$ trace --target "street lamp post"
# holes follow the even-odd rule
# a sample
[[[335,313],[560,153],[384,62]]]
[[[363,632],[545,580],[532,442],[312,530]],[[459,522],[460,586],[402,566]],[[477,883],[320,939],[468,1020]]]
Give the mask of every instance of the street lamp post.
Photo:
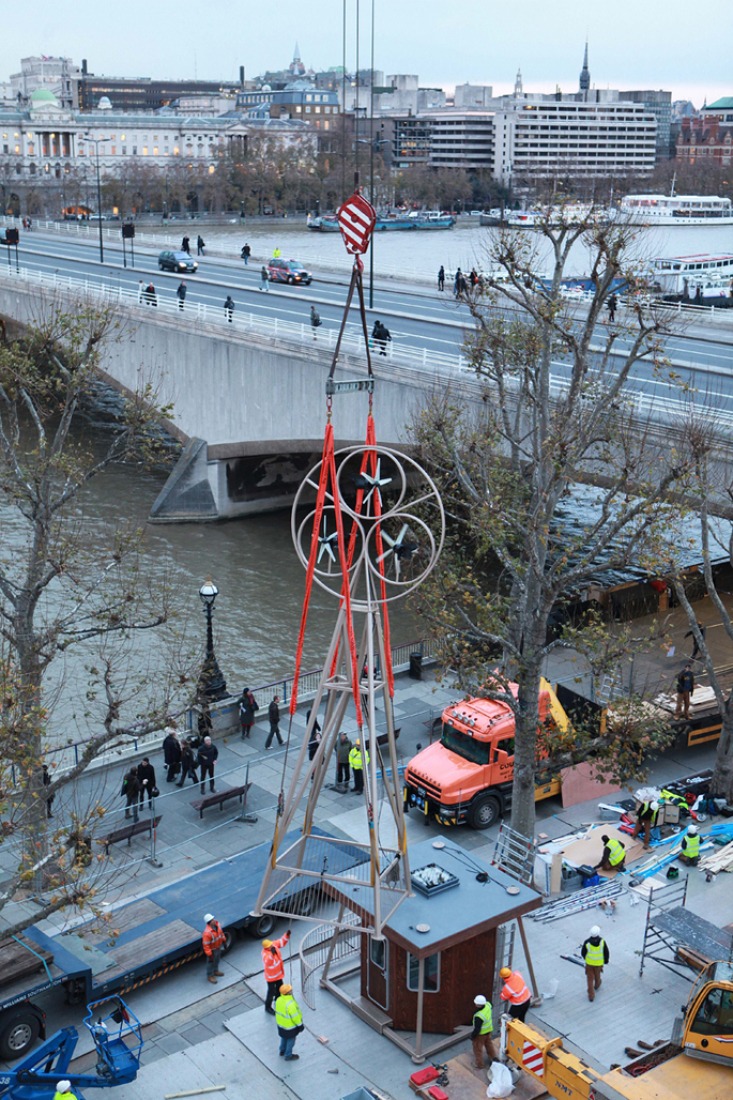
[[[198,694],[201,699],[207,702],[212,702],[220,700],[228,696],[227,686],[217,661],[213,644],[212,615],[215,601],[218,594],[218,589],[211,579],[207,578],[199,590],[199,594],[206,617],[206,645],[205,656],[198,682]]]
[[[99,231],[99,241],[100,263],[104,263],[104,257],[101,200],[101,181],[99,151],[99,145],[110,140],[109,138],[93,138],[88,134],[84,135],[86,141],[95,144],[96,164],[97,204],[97,216]]]

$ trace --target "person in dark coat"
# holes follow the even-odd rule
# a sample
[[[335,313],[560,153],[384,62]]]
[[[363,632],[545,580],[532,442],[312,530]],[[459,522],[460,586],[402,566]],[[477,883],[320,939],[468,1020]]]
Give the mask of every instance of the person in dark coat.
[[[136,823],[138,820],[138,798],[140,786],[137,774],[137,769],[133,766],[128,771],[123,779],[120,796],[126,798],[125,818],[132,818]]]
[[[350,779],[350,772],[349,755],[352,748],[352,743],[345,732],[341,732],[335,749],[337,760],[337,769],[336,784],[343,791],[348,790]]]
[[[47,765],[43,764],[42,767],[42,780],[44,787],[50,786],[52,781],[48,769]],[[46,795],[47,818],[53,818],[52,806],[55,796],[56,795],[52,794],[50,796]]]
[[[190,239],[188,235],[184,235],[182,241],[181,250],[189,255],[190,255]]]
[[[229,323],[233,323],[233,313],[235,308],[235,304],[230,294],[228,295],[224,304],[224,310],[226,319]]]
[[[239,705],[239,711],[241,734],[242,741],[249,738],[252,727],[255,721],[255,716],[256,712],[259,708],[256,700],[249,688],[244,688],[242,694]]]
[[[445,270],[443,265],[441,265],[438,272],[438,288],[440,292],[444,291],[445,275]]]
[[[200,233],[197,238],[197,255],[204,255],[205,243]]]
[[[202,744],[198,750],[198,762],[200,769],[200,789],[203,794],[205,787],[205,780],[208,773],[210,784],[210,791],[215,791],[214,775],[215,767],[215,763],[218,757],[218,748],[213,743],[211,737],[206,736]]]
[[[314,758],[321,740],[321,727],[316,717],[311,731],[308,746],[308,757],[311,762]],[[306,726],[310,722],[311,714],[311,708],[309,708],[306,714]]]
[[[177,289],[176,294],[178,301],[178,307],[180,311],[184,309],[185,300],[187,292],[187,287],[185,281],[182,280]]]
[[[192,747],[188,741],[184,741],[182,748],[181,765],[181,778],[176,787],[183,787],[186,779],[190,775],[194,784],[198,782],[194,755]]]
[[[279,696],[275,695],[270,704],[268,710],[268,715],[270,723],[270,730],[265,745],[266,750],[270,748],[273,738],[277,737],[279,745],[284,744],[279,729],[280,714],[279,703]]]
[[[251,254],[251,248],[247,242],[241,249],[241,257],[243,260],[246,267],[248,265]]]
[[[154,285],[151,281],[145,288],[143,293],[146,304],[150,306],[157,307],[157,297]]]
[[[148,757],[144,757],[137,767],[137,775],[139,786],[139,804],[142,809],[147,792],[149,806],[151,805],[154,797],[153,793],[156,789],[156,780],[154,768]]]
[[[168,727],[163,744],[164,761],[167,769],[167,783],[174,782],[181,768],[182,750],[181,745],[176,731],[173,727]]]

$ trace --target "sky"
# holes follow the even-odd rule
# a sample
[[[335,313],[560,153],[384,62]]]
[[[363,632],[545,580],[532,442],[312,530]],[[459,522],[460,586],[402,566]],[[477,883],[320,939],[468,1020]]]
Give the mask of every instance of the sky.
[[[345,36],[347,68],[356,68],[358,36],[359,68],[370,67],[372,8],[374,13],[374,68],[386,73],[418,74],[422,86],[452,87],[465,82],[493,85],[495,95],[511,91],[520,68],[525,92],[576,91],[587,37],[592,87],[670,89],[674,99],[691,99],[697,107],[733,93],[733,0],[706,0],[698,6],[691,0],[522,0],[302,0],[162,0],[129,0],[114,6],[95,0],[56,0],[34,5],[33,17],[23,16],[16,0],[0,0],[0,81],[19,71],[22,56],[66,56],[78,64],[86,57],[89,71],[103,76],[237,80],[241,64],[249,80],[264,71],[287,67],[297,41],[305,68],[324,69],[343,64]]]

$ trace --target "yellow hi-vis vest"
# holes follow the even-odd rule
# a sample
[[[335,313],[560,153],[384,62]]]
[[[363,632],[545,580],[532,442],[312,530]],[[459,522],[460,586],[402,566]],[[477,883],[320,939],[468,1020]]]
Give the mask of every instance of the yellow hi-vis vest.
[[[609,850],[609,862],[612,867],[617,865],[625,859],[626,852],[624,847],[620,841],[615,838],[609,838],[606,846]]]
[[[275,1005],[276,1023],[278,1027],[288,1031],[299,1027],[302,1023],[302,1014],[292,994],[281,995],[276,1000]]]
[[[584,960],[586,965],[603,967],[605,963],[604,951],[605,943],[602,938],[597,946],[593,944],[589,941],[587,945],[585,958]]]
[[[487,1004],[479,1009],[474,1015],[474,1020],[479,1019],[482,1021],[481,1026],[480,1035],[490,1034],[493,1030],[493,1024],[492,1005],[488,1001]]]
[[[352,770],[363,770],[364,764],[361,747],[354,746],[349,753],[349,760]],[[364,756],[366,765],[368,766],[370,761],[369,753],[365,749]]]
[[[682,853],[688,858],[697,858],[699,854],[700,844],[700,839],[699,835],[694,836],[686,835],[682,842]]]

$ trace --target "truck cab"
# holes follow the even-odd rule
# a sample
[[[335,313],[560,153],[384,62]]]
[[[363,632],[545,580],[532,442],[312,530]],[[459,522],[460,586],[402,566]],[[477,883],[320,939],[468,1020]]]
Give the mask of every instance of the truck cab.
[[[422,750],[408,763],[405,774],[404,800],[406,809],[415,808],[445,825],[467,824],[476,829],[488,829],[510,805],[513,776],[515,723],[513,709],[506,700],[471,697],[451,705],[443,710],[440,740]],[[538,704],[542,726],[553,722],[563,729],[567,724],[567,718],[549,684],[543,681]],[[552,780],[537,787],[536,799],[547,797],[559,791],[559,780]],[[517,698],[518,685],[510,682],[507,689]]]

